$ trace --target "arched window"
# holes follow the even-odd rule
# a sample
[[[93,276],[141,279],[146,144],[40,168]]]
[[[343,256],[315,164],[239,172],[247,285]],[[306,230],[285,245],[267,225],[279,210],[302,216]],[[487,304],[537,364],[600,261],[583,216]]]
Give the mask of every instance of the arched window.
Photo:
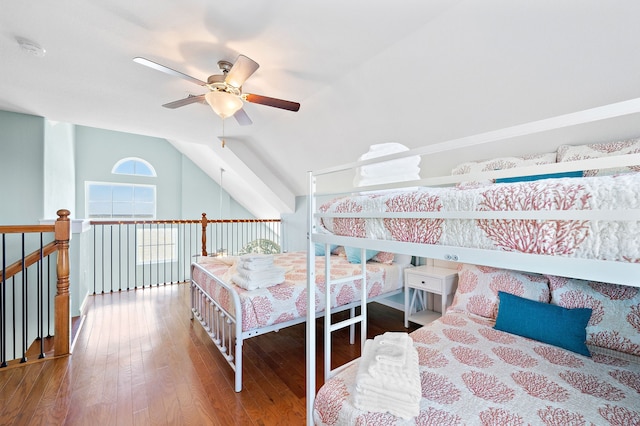
[[[154,219],[156,212],[156,186],[143,183],[85,182],[86,212],[88,219]],[[127,175],[141,177],[156,177],[156,171],[150,163],[142,159],[134,157],[130,157],[119,160],[113,167],[112,174]]]
[[[155,171],[152,165],[146,161],[142,159],[134,157],[129,157],[119,160],[114,166],[112,170],[112,174],[119,174],[140,176],[155,177],[157,176]]]

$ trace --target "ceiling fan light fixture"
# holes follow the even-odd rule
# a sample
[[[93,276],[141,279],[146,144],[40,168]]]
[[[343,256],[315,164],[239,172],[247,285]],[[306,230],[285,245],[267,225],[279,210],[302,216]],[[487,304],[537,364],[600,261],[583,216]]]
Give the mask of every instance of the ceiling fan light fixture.
[[[233,94],[224,91],[214,90],[206,93],[205,98],[208,103],[217,115],[218,115],[223,119],[233,116],[236,112],[242,108],[243,103],[241,98]]]

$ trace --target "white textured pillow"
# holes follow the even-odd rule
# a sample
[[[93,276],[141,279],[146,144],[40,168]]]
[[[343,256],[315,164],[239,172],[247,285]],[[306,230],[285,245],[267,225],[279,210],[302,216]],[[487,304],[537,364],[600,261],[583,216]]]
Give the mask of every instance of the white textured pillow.
[[[592,309],[592,316],[586,328],[588,344],[640,356],[640,288],[561,277],[548,275],[551,292],[551,303],[567,308],[587,307]]]
[[[547,278],[544,276],[516,271],[476,265],[462,264],[458,269],[458,285],[450,310],[467,312],[487,318],[496,319],[498,310],[498,292],[502,291],[525,298],[541,302],[548,303],[550,299],[550,295]]]
[[[453,168],[452,175],[456,175],[476,173],[498,170],[503,170],[534,165],[551,164],[556,162],[556,152],[548,153],[535,154],[519,157],[504,157],[475,162],[468,162],[462,163]],[[495,180],[486,180],[488,181],[476,182],[476,184],[493,183]],[[465,182],[464,185],[470,184],[470,182]]]
[[[557,162],[564,162],[618,155],[640,153],[640,138],[631,139],[609,142],[574,146],[570,145],[562,145],[557,149]],[[640,171],[640,166],[631,166],[612,169],[601,169],[587,170],[583,171],[583,176],[595,176],[608,175],[633,171]]]
[[[412,255],[401,254],[397,254],[397,252],[394,256],[394,263],[405,265],[411,264],[412,259]]]

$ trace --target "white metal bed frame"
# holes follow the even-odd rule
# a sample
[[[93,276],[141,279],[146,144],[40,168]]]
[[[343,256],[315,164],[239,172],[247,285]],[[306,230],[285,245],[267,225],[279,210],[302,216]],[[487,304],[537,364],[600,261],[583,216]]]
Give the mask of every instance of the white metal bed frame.
[[[314,243],[333,244],[361,248],[363,253],[365,248],[409,255],[532,272],[543,273],[640,287],[640,264],[594,260],[477,249],[338,236],[320,232],[315,225],[318,219],[324,217],[364,217],[358,214],[320,214],[317,209],[319,198],[360,191],[419,186],[435,186],[486,179],[532,175],[633,165],[640,165],[640,154],[619,156],[527,167],[482,173],[432,178],[415,181],[358,188],[349,187],[341,188],[339,193],[321,193],[317,191],[317,178],[351,170],[365,165],[417,155],[424,155],[459,149],[496,141],[579,125],[640,112],[640,98],[635,99],[472,136],[430,145],[417,149],[359,162],[356,162],[308,173],[308,254],[314,253]],[[612,217],[612,211],[560,211],[460,212],[392,213],[366,214],[371,218],[432,218],[511,219],[640,220],[640,209],[618,210]],[[307,342],[307,369],[306,386],[307,424],[312,425],[315,394],[316,331],[315,322],[307,320],[306,324]],[[324,361],[325,381],[349,364],[331,370],[330,336],[332,331],[360,322],[362,346],[366,338],[366,294],[362,293],[363,308],[360,315],[337,324],[331,324],[330,316],[325,316],[325,348]],[[307,274],[308,295],[313,294],[312,287],[315,282],[315,264],[308,255]],[[307,304],[308,312],[314,312],[315,300],[308,296]]]
[[[230,366],[234,372],[234,390],[239,393],[242,389],[242,347],[245,339],[286,328],[307,321],[308,316],[303,316],[287,321],[263,327],[243,331],[242,318],[242,310],[240,298],[234,287],[209,272],[201,264],[193,263],[191,267],[191,280],[190,284],[191,300],[191,318],[197,319]],[[231,295],[235,315],[226,310],[220,303],[209,295],[193,278],[194,267],[200,269]],[[365,301],[367,301],[366,266],[362,264],[361,273],[332,281],[331,284],[362,280],[362,287]],[[354,325],[356,308],[362,304],[359,300],[331,309],[331,314],[348,310],[350,311],[350,319]],[[384,293],[372,298],[368,298],[369,302],[389,297],[402,292],[402,288]],[[350,328],[350,343],[353,344],[355,340],[355,328],[353,324]],[[330,276],[330,262],[325,260],[327,277]],[[315,318],[322,317],[326,311],[316,312]],[[330,254],[326,254],[326,259],[330,259]],[[364,304],[361,309],[366,310]]]

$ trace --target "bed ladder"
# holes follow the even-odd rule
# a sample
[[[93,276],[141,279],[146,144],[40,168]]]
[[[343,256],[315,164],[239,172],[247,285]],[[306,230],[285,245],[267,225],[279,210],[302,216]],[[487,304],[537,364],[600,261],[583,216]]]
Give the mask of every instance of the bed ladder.
[[[330,249],[329,244],[326,244],[325,251],[325,304],[324,327],[324,380],[327,380],[352,363],[353,361],[349,362],[334,369],[331,368],[331,333],[350,326],[350,343],[354,345],[355,339],[355,325],[360,322],[361,334],[361,349],[363,348],[367,335],[367,297],[366,264],[365,249],[362,247],[360,256],[361,262],[361,272],[359,275],[344,277],[333,280],[331,279],[330,254]],[[361,280],[360,311],[359,315],[355,316],[355,307],[350,308],[350,313],[349,318],[332,324],[331,313],[331,286],[360,279]]]

